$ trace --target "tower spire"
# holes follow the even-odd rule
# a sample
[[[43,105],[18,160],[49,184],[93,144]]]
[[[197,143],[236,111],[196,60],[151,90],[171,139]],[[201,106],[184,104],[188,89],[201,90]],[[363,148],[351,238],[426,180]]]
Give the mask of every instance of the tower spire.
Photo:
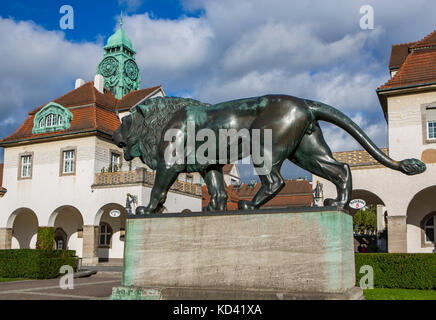
[[[132,91],[140,89],[141,79],[139,69],[135,61],[135,57],[136,53],[133,48],[132,42],[128,37],[123,29],[123,11],[121,11],[119,24],[120,26],[116,32],[111,36],[110,36],[104,49],[104,58],[97,68],[97,74],[103,75],[104,79],[104,86],[111,91],[114,96],[118,99],[122,99],[127,94]]]

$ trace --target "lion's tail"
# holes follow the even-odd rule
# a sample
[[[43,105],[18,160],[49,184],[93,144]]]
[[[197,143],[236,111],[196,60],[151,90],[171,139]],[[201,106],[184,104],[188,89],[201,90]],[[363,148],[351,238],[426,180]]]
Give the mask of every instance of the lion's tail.
[[[418,159],[408,159],[401,161],[397,161],[392,159],[379,149],[374,143],[357,124],[344,114],[335,108],[331,106],[318,102],[312,101],[307,101],[310,109],[315,118],[315,119],[328,122],[334,124],[343,129],[359,142],[366,151],[376,160],[383,165],[392,169],[397,170],[409,175],[418,174],[424,172],[426,169],[426,165]]]

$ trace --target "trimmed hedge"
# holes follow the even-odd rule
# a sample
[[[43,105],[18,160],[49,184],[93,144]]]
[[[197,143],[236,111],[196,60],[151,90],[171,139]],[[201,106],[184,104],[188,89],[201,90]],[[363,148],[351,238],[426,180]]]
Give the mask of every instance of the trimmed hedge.
[[[359,286],[360,278],[366,274],[359,273],[361,266],[368,265],[372,267],[374,271],[374,287],[379,288],[424,289],[436,289],[436,254],[431,253],[427,254],[379,253],[355,253],[356,285]]]
[[[37,238],[36,249],[47,250],[53,250],[55,245],[55,241],[54,237],[55,233],[55,229],[52,227],[39,227],[38,229]]]
[[[75,269],[76,265],[77,257],[75,257],[75,251],[69,250],[45,250],[23,249],[17,249],[15,250],[0,250],[0,277],[5,278],[17,278],[40,279],[48,279],[58,277],[61,266],[65,265],[69,265]]]

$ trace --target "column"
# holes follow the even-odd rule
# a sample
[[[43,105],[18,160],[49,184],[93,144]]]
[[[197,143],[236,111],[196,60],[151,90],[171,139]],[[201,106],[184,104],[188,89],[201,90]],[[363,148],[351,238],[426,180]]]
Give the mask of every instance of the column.
[[[385,206],[383,205],[377,205],[377,231],[378,233],[383,232],[384,229],[386,228],[385,223],[384,213],[385,211]]]
[[[0,228],[0,249],[11,249],[12,239],[12,228]]]
[[[92,225],[83,225],[83,238],[82,265],[94,265],[98,264],[98,245],[99,227]]]
[[[388,253],[407,253],[407,222],[406,224],[407,216],[388,216],[387,219],[388,224],[387,228],[388,232]]]

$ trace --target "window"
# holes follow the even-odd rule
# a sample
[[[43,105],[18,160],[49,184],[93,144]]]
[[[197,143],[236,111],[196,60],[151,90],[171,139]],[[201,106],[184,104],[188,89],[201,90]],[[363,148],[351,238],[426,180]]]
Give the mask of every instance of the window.
[[[32,163],[32,157],[31,155],[21,156],[21,178],[29,178],[31,177]]]
[[[425,242],[428,243],[434,243],[435,235],[435,218],[436,216],[430,216],[425,223],[424,228],[425,238]]]
[[[75,151],[73,150],[66,150],[68,151],[63,151],[63,168],[62,173],[65,174],[71,174],[75,172]]]
[[[34,125],[32,131],[33,134],[37,134],[56,131],[61,130],[65,130],[69,128],[71,124],[73,118],[73,114],[67,109],[61,105],[51,102],[41,109],[35,116],[34,121]]]
[[[105,223],[103,223],[100,225],[99,244],[101,246],[110,246],[112,234],[112,230],[109,224]]]
[[[57,121],[56,120],[56,115],[54,114],[49,114],[46,118],[46,127],[52,127],[56,126]]]
[[[427,132],[427,138],[430,139],[436,139],[436,121],[428,121],[427,124],[428,129]]]
[[[113,152],[111,154],[110,167],[110,171],[112,172],[116,172],[120,170],[121,164],[120,160],[121,160],[120,154]]]

